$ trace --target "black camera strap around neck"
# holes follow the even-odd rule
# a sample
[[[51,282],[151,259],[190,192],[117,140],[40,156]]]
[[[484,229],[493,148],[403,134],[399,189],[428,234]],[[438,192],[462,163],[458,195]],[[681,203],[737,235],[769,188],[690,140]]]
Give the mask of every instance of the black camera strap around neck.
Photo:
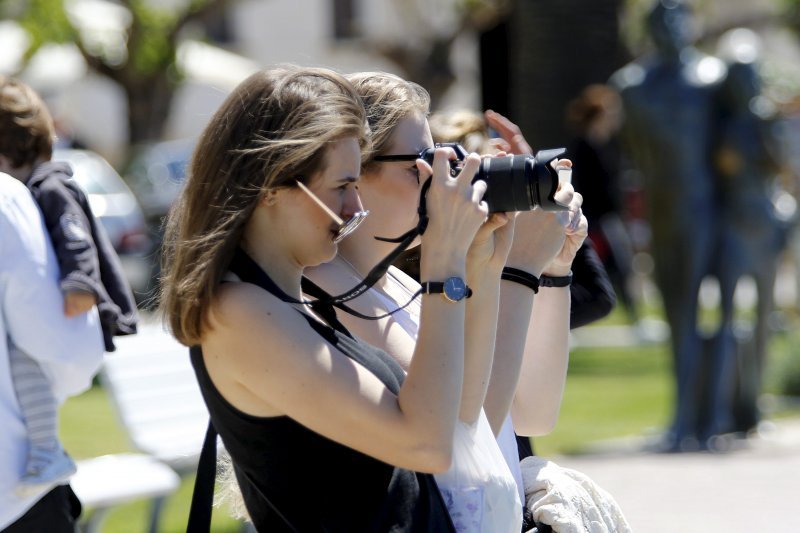
[[[304,276],[302,282],[303,291],[317,298],[310,306],[315,310],[328,312],[333,306],[359,318],[369,320],[378,320],[389,316],[407,307],[421,294],[422,289],[417,290],[406,303],[392,310],[377,316],[365,315],[344,303],[363,293],[374,285],[382,277],[387,273],[389,268],[417,237],[423,234],[426,229],[429,220],[426,207],[426,196],[431,184],[431,177],[423,185],[420,191],[420,197],[418,207],[418,225],[397,238],[374,237],[376,240],[398,244],[387,256],[378,263],[357,286],[341,295],[332,297],[320,287]]]

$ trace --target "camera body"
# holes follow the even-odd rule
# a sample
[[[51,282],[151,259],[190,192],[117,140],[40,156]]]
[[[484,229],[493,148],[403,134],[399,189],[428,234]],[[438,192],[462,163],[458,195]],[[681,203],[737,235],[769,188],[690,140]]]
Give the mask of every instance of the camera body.
[[[483,198],[487,203],[490,213],[497,212],[530,211],[537,206],[546,211],[566,211],[569,207],[556,201],[554,197],[559,184],[558,173],[551,163],[567,150],[562,148],[537,151],[535,156],[511,155],[500,157],[484,157],[473,181],[482,180],[487,183],[487,190]],[[457,175],[468,153],[459,143],[437,143],[436,147],[449,147],[455,150],[458,159],[450,162],[452,175]],[[421,158],[432,164],[435,147],[422,152]]]

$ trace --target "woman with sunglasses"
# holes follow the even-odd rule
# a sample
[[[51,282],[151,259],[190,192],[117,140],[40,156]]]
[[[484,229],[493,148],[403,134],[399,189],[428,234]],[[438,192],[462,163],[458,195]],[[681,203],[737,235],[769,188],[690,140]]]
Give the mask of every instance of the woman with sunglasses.
[[[467,301],[466,332],[480,324],[488,307],[500,315],[496,336],[479,343],[467,339],[459,424],[479,428],[482,416],[488,420],[491,430],[505,445],[505,457],[519,484],[507,498],[520,497],[521,476],[510,412],[519,431],[533,436],[550,432],[558,414],[568,358],[569,300],[568,280],[570,263],[586,234],[586,222],[580,211],[581,197],[566,183],[557,194],[557,199],[570,205],[569,213],[558,215],[537,210],[518,215],[510,261],[491,261],[481,268],[467,270],[467,285],[489,287]],[[434,145],[428,124],[429,96],[423,88],[387,73],[361,73],[347,76],[364,100],[370,127],[373,150],[364,162],[359,189],[364,205],[372,214],[340,248],[335,260],[307,272],[312,281],[330,294],[339,294],[355,284],[396,246],[375,237],[397,237],[417,225],[420,189],[427,176],[421,174],[416,154]],[[371,289],[345,304],[354,314],[339,311],[338,316],[345,325],[368,342],[384,348],[405,370],[414,367],[419,333],[418,326],[424,313],[417,302],[407,303],[420,289],[420,284],[393,266]],[[510,531],[514,513],[506,511],[492,515],[497,521],[482,530],[486,531]],[[553,275],[559,287],[542,289],[534,300],[533,282],[543,273]],[[516,268],[526,286],[500,279],[504,267]],[[484,491],[501,491],[505,488],[495,484]],[[367,321],[359,315],[383,318]],[[519,380],[525,381],[525,387],[516,387]],[[503,294],[498,308],[497,293]],[[420,273],[421,281],[426,281],[425,272]]]
[[[256,73],[240,84],[220,107],[201,136],[189,169],[189,179],[167,222],[161,306],[173,335],[191,349],[191,359],[214,426],[230,455],[249,515],[259,531],[453,531],[453,526],[430,474],[448,469],[464,376],[465,301],[452,302],[435,293],[422,296],[422,319],[412,365],[405,372],[389,355],[350,334],[334,316],[309,306],[300,286],[305,269],[334,258],[345,225],[362,210],[356,186],[359,181],[362,148],[366,146],[364,109],[358,96],[344,78],[330,70],[287,67]],[[422,256],[422,271],[428,280],[468,291],[463,282],[471,268],[504,259],[509,246],[471,246],[473,241],[485,243],[510,233],[503,215],[490,216],[481,199],[486,183],[469,183],[480,161],[470,157],[461,175],[452,179],[448,171],[449,150],[436,150],[428,202],[430,222],[423,238],[428,251]],[[486,311],[479,331],[495,331],[496,313]]]

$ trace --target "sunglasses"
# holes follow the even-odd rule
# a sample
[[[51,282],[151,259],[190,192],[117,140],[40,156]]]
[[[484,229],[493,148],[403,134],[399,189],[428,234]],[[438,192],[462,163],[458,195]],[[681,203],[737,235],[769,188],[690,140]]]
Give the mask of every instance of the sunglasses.
[[[381,162],[412,162],[421,159],[425,160],[428,164],[432,164],[435,148],[440,147],[450,147],[454,149],[456,153],[456,159],[449,162],[451,169],[451,175],[455,175],[460,171],[467,153],[461,146],[456,143],[437,143],[434,148],[427,148],[415,154],[401,154],[379,155],[374,157],[372,161]]]
[[[372,160],[379,162],[412,162],[418,159],[424,159],[427,149],[415,154],[405,154],[383,155],[375,156]]]
[[[304,192],[339,225],[332,242],[337,243],[353,232],[363,221],[369,214],[369,210],[362,210],[355,213],[346,221],[343,220],[334,212],[308,188],[298,180],[297,183],[298,187]]]

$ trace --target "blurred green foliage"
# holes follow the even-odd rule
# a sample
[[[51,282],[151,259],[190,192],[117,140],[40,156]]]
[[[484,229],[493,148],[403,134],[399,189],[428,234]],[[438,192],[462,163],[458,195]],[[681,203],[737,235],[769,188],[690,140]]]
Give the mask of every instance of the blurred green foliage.
[[[41,47],[49,43],[74,43],[82,54],[89,68],[119,84],[125,93],[128,101],[129,140],[133,144],[160,139],[175,90],[182,81],[175,57],[185,28],[194,22],[202,21],[212,13],[225,8],[232,0],[191,0],[165,3],[153,0],[122,0],[108,4],[109,13],[100,11],[94,6],[82,4],[80,0],[0,0],[0,19],[15,19],[27,32],[29,39],[25,57],[29,58]],[[106,19],[93,21],[91,17],[106,17]],[[116,20],[108,18],[116,12]],[[98,21],[100,28],[94,27]]]

